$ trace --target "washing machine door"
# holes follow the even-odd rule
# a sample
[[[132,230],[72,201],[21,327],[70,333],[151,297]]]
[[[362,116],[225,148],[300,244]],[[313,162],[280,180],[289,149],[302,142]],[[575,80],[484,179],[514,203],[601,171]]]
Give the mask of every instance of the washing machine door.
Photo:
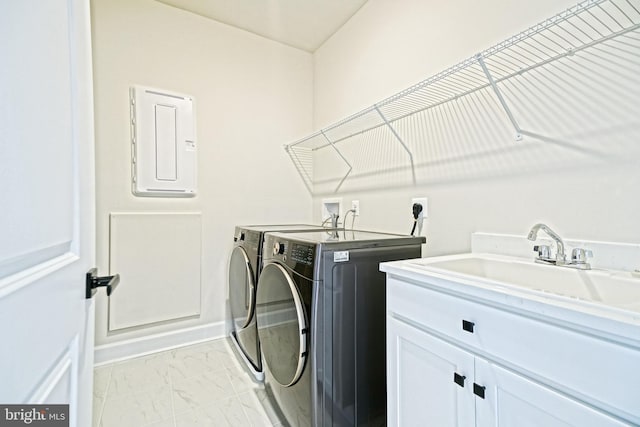
[[[256,291],[255,286],[254,274],[246,250],[240,246],[236,246],[232,252],[230,260],[229,271],[229,301],[235,331],[243,329],[250,323],[254,313]]]
[[[259,281],[256,305],[256,319],[263,358],[271,375],[281,386],[288,387],[296,383],[302,374],[307,355],[307,341],[306,336],[308,332],[307,322],[303,304],[296,285],[287,271],[279,263],[267,263],[262,270]]]

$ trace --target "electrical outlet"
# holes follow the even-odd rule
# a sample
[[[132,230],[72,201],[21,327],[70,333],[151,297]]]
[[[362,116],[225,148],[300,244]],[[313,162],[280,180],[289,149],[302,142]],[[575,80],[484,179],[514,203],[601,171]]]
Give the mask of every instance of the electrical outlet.
[[[411,205],[409,210],[413,218],[413,207],[416,203],[422,206],[422,209],[418,216],[417,220],[414,224],[411,234],[418,236],[422,235],[423,223],[424,218],[428,217],[428,201],[426,197],[422,198],[411,198]]]
[[[359,204],[359,200],[352,200],[351,204],[351,208],[354,212],[355,217],[360,215]]]
[[[411,212],[413,205],[417,203],[422,205],[423,209],[421,214],[423,218],[427,218],[428,216],[428,200],[425,196],[421,198],[412,198],[409,212]]]

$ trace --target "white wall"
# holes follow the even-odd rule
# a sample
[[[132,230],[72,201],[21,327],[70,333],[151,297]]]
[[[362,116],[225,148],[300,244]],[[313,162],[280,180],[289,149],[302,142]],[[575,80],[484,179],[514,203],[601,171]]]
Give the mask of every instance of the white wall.
[[[348,206],[353,198],[360,200],[361,214],[355,227],[409,233],[411,226],[410,197],[429,197],[429,217],[425,223],[427,243],[423,254],[432,255],[469,251],[471,232],[484,231],[525,235],[535,222],[545,222],[565,237],[612,241],[640,242],[638,187],[640,183],[638,119],[626,117],[614,127],[606,110],[617,107],[615,94],[606,94],[594,103],[593,117],[586,115],[580,125],[581,105],[568,99],[569,108],[534,112],[518,111],[519,117],[525,117],[532,128],[541,127],[551,135],[562,135],[559,141],[543,142],[528,138],[518,144],[512,139],[513,133],[494,130],[466,137],[467,146],[432,147],[428,141],[418,148],[432,153],[436,161],[419,169],[417,184],[406,182],[389,186],[379,177],[361,178],[358,186],[351,185],[349,177],[338,194],[327,193],[314,195],[313,215],[320,219],[320,199],[340,195]],[[548,0],[532,2],[503,0],[478,1],[468,0],[371,0],[314,54],[315,88],[314,127],[318,129],[362,109],[459,62],[574,4],[575,0]],[[570,129],[562,118],[568,116],[578,116]],[[622,90],[638,93],[638,84]],[[585,87],[599,85],[599,81],[589,81]],[[359,147],[364,153],[372,147]]]
[[[97,263],[102,273],[108,271],[108,214],[115,211],[156,212],[164,211],[203,212],[202,313],[200,318],[154,326],[112,335],[107,334],[107,303],[102,291],[97,301],[96,320],[96,344],[100,346],[164,332],[223,322],[225,317],[226,271],[235,225],[251,223],[305,222],[311,221],[311,199],[281,145],[311,131],[312,111],[312,58],[310,54],[151,0],[92,0],[92,13],[96,128],[97,186]],[[193,95],[195,99],[198,147],[199,193],[194,199],[137,198],[131,194],[128,89],[133,83]]]

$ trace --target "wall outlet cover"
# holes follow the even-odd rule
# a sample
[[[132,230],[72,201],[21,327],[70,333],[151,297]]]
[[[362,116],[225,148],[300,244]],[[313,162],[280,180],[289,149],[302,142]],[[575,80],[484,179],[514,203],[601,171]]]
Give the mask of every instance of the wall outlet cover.
[[[354,212],[355,217],[360,215],[360,211],[359,200],[352,200],[351,204],[351,208]]]

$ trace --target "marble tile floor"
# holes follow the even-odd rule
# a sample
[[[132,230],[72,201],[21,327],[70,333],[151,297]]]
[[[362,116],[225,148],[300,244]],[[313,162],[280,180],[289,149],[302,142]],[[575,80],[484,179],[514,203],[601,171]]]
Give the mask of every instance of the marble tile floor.
[[[281,426],[281,422],[269,402],[263,386],[253,381],[241,365],[228,339],[220,339],[171,350],[98,367],[94,371],[93,427],[138,427],[265,426]]]

